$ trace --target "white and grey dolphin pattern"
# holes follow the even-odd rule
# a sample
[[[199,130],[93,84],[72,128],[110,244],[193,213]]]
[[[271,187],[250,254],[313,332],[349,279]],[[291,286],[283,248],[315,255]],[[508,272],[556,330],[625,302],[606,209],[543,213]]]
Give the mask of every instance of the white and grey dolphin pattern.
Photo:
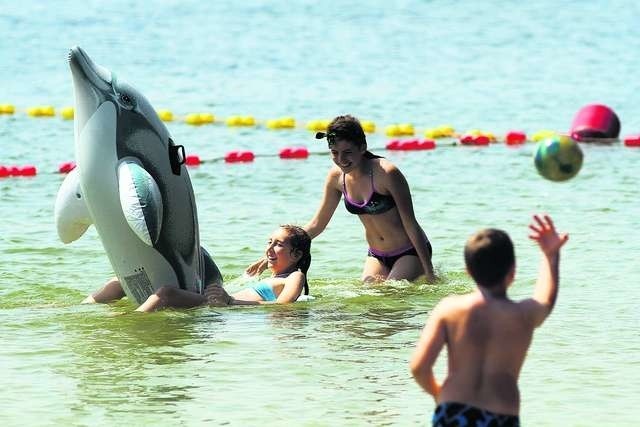
[[[174,144],[166,128],[146,98],[132,86],[120,81],[106,68],[96,65],[79,46],[71,50],[69,58],[75,94],[75,152],[77,171],[68,175],[59,192],[56,202],[56,220],[61,241],[67,243],[80,237],[90,223],[94,224],[116,275],[120,280],[127,295],[141,303],[159,287],[167,285],[202,293],[206,284],[223,281],[218,268],[205,250],[200,246],[196,204],[190,179],[184,164],[184,149]]]

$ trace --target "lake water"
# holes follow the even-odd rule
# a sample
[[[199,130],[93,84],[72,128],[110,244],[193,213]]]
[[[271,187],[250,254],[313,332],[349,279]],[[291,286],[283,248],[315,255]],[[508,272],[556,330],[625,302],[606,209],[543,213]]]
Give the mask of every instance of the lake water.
[[[540,256],[526,234],[532,212],[551,212],[559,229],[571,234],[562,256],[560,294],[555,311],[536,335],[520,378],[523,424],[549,426],[634,425],[633,407],[640,395],[640,311],[638,307],[640,220],[639,151],[621,145],[581,145],[586,159],[578,177],[561,184],[539,178],[532,163],[533,143],[511,149],[500,143],[483,148],[454,146],[446,139],[433,152],[385,152],[385,125],[412,122],[421,137],[423,129],[449,123],[461,132],[477,127],[501,135],[510,129],[567,131],[577,109],[594,101],[610,105],[622,120],[622,135],[640,132],[637,92],[639,4],[629,1],[554,2],[546,0],[525,4],[499,1],[299,2],[127,2],[71,1],[56,5],[28,0],[0,3],[0,103],[15,104],[16,114],[0,116],[1,165],[37,165],[37,177],[0,179],[0,319],[2,387],[0,393],[0,421],[5,425],[303,425],[307,426],[424,425],[430,418],[434,402],[418,388],[408,372],[408,360],[430,309],[445,295],[470,291],[474,284],[465,274],[461,247],[469,234],[482,227],[495,226],[509,231],[517,248],[518,272],[511,294],[516,299],[532,293]],[[239,289],[241,271],[261,254],[268,234],[280,223],[306,223],[317,207],[330,158],[303,123],[347,113],[376,122],[378,131],[368,136],[369,146],[398,165],[409,181],[416,215],[434,245],[434,263],[441,279],[437,285],[398,283],[365,286],[358,281],[367,248],[358,219],[339,207],[328,229],[312,243],[313,262],[309,275],[314,301],[283,306],[165,311],[146,315],[128,314],[136,307],[125,300],[109,306],[82,306],[78,303],[113,274],[94,228],[71,246],[58,242],[52,208],[63,176],[56,172],[60,163],[73,160],[73,123],[59,118],[31,118],[24,111],[33,105],[73,106],[73,92],[66,56],[72,45],[81,45],[94,59],[140,89],[156,108],[170,108],[179,120],[166,124],[176,141],[205,162],[190,171],[199,211],[201,239],[220,267],[231,290]],[[186,114],[204,110],[217,116],[254,115],[260,126],[240,129],[217,124],[195,127],[180,121]],[[313,153],[306,161],[279,160],[278,149],[303,144]],[[251,164],[225,164],[220,159],[230,150],[252,150],[257,159]],[[293,130],[269,131],[263,121],[283,116],[294,116],[299,125]],[[444,375],[446,358],[439,358],[437,372]]]

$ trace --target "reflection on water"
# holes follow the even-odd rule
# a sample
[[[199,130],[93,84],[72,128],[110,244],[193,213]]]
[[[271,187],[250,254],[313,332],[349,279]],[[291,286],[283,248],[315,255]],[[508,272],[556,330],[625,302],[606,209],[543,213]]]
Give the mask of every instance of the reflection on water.
[[[88,308],[80,312],[58,316],[55,320],[63,326],[64,336],[62,343],[71,353],[72,364],[67,362],[56,367],[58,373],[77,380],[77,401],[74,408],[80,411],[85,405],[117,412],[128,412],[151,408],[160,413],[173,413],[178,402],[193,399],[198,396],[198,388],[192,385],[195,373],[186,367],[191,363],[198,361],[199,356],[189,351],[189,346],[201,344],[213,337],[200,335],[195,326],[203,320],[196,310],[180,312],[166,311],[150,314],[132,313],[121,315],[105,314],[99,307],[97,312]],[[215,330],[214,323],[223,321],[220,317],[208,313],[206,321],[211,327],[208,332]],[[206,356],[215,358],[215,349]]]

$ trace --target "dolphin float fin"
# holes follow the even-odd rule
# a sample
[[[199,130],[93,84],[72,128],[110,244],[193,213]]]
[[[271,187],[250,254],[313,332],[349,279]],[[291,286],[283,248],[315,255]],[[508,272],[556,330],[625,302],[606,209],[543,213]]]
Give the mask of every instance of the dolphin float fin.
[[[222,286],[223,282],[223,278],[221,273],[219,269],[208,252],[205,248],[201,246],[200,248],[201,250],[202,262],[204,266],[204,287],[205,287],[211,284]]]
[[[78,168],[75,168],[67,175],[58,192],[55,203],[55,220],[58,234],[61,241],[66,244],[73,242],[83,235],[93,221],[85,203],[80,184]]]
[[[136,159],[126,158],[118,166],[119,197],[123,214],[132,231],[147,245],[152,246],[157,243],[161,230],[163,215],[163,208],[162,197],[158,186],[153,178],[141,165]]]

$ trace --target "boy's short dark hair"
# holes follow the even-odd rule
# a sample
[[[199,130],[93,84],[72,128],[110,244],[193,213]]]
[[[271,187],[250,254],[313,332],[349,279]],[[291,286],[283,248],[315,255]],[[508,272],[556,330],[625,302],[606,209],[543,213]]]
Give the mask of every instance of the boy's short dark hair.
[[[486,288],[491,288],[495,287],[503,281],[509,273],[515,262],[515,256],[513,244],[507,233],[501,230],[495,229],[484,229],[476,233],[469,238],[465,246],[464,251],[465,263],[470,274],[477,284]]]

